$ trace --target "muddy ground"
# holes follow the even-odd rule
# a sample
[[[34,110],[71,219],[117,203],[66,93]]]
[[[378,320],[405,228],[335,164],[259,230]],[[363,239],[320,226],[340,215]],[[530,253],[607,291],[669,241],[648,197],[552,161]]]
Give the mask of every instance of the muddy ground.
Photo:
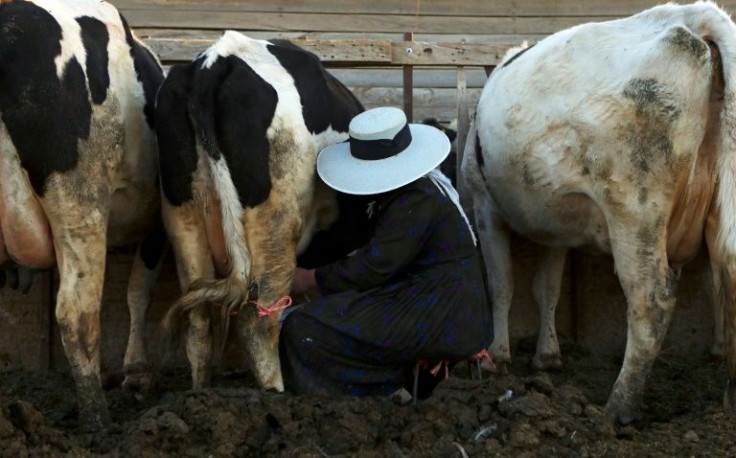
[[[0,372],[0,457],[39,456],[190,456],[194,457],[265,456],[373,456],[377,457],[434,456],[549,456],[736,456],[736,419],[727,416],[720,407],[725,376],[722,364],[709,362],[706,357],[686,362],[666,353],[657,360],[645,397],[645,417],[635,425],[604,432],[598,426],[606,398],[619,370],[620,359],[596,357],[569,345],[563,347],[566,368],[558,373],[536,374],[527,369],[533,342],[522,342],[508,375],[493,377],[482,382],[469,380],[467,367],[456,367],[450,378],[442,382],[432,397],[415,405],[401,406],[385,398],[354,399],[350,398],[300,397],[256,390],[247,376],[241,373],[221,371],[214,379],[214,388],[198,391],[187,390],[188,372],[183,369],[161,379],[161,391],[145,398],[132,396],[114,385],[117,379],[110,376],[107,394],[115,424],[107,434],[86,435],[77,429],[73,385],[68,373]]]

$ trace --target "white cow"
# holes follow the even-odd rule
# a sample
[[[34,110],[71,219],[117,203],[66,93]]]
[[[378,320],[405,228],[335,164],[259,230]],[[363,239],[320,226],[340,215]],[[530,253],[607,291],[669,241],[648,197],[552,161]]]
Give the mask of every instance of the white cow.
[[[610,253],[628,302],[628,332],[624,362],[606,406],[610,417],[625,423],[637,417],[647,376],[662,344],[673,312],[678,275],[683,264],[695,258],[704,237],[711,257],[717,301],[725,308],[729,385],[724,404],[733,409],[736,377],[736,345],[734,341],[736,250],[736,27],[727,14],[709,2],[684,6],[662,5],[625,19],[577,26],[553,35],[511,57],[493,72],[483,91],[460,172],[470,192],[492,289],[495,339],[490,351],[498,363],[509,361],[508,313],[513,289],[509,235],[510,229],[548,248],[533,288],[541,310],[540,334],[533,364],[540,369],[562,364],[553,320],[567,248],[579,247]]]

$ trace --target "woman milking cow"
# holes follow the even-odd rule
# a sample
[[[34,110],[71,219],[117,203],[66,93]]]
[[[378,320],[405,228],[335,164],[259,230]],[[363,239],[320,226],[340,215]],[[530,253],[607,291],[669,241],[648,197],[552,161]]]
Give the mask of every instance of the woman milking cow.
[[[492,340],[491,311],[486,299],[481,267],[473,233],[450,182],[436,168],[450,152],[449,140],[441,131],[430,126],[407,123],[405,114],[397,108],[384,107],[366,111],[354,117],[349,126],[350,141],[326,147],[317,159],[317,173],[328,186],[347,194],[375,197],[366,211],[372,212],[370,241],[347,257],[316,269],[296,269],[291,292],[299,294],[317,291],[322,295],[316,300],[284,311],[279,346],[282,373],[286,389],[299,394],[320,393],[359,395],[386,395],[411,386],[417,361],[452,362],[463,360],[486,348]],[[430,375],[427,370],[420,372],[419,398],[428,396],[442,377]]]

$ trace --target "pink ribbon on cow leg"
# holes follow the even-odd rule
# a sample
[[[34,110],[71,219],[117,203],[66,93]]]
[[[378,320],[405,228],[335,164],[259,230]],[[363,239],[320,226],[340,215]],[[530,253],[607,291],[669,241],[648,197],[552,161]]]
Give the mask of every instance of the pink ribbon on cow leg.
[[[291,306],[292,304],[292,299],[288,294],[279,299],[273,306],[269,307],[265,307],[258,303],[254,302],[258,308],[258,317],[262,317],[270,315],[275,312],[281,311]]]

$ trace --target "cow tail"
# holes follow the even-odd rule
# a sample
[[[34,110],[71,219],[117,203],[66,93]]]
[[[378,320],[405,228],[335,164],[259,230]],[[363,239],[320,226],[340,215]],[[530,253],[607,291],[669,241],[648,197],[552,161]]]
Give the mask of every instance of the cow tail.
[[[722,308],[724,316],[724,331],[728,384],[724,400],[724,408],[736,412],[736,39],[736,27],[727,14],[708,4],[697,4],[692,7],[710,7],[710,15],[701,15],[702,22],[692,27],[702,36],[715,44],[718,50],[711,55],[720,54],[724,86],[723,106],[720,115],[720,129],[717,168],[718,185],[716,199],[718,214],[718,224],[716,245],[715,249],[720,262],[718,272],[713,272],[721,280],[715,282],[718,289],[715,295],[717,306]]]
[[[173,340],[177,339],[185,313],[210,303],[221,307],[222,323],[227,337],[230,316],[236,313],[249,299],[251,257],[247,245],[243,219],[244,209],[233,181],[227,163],[219,145],[216,126],[218,89],[223,81],[229,74],[230,65],[217,65],[196,72],[193,87],[195,91],[189,102],[189,110],[198,141],[203,147],[207,155],[205,160],[209,166],[210,179],[220,204],[223,231],[227,253],[231,268],[226,278],[217,280],[202,280],[192,283],[187,293],[175,303],[167,315],[165,324]]]
[[[471,180],[475,180],[479,172],[476,154],[477,143],[478,143],[476,122],[474,119],[470,124],[464,149],[462,152],[461,162],[457,168],[458,172],[457,185],[461,203],[467,215],[473,216],[473,207],[471,185]]]
[[[251,259],[247,246],[243,224],[244,209],[233,181],[218,139],[216,123],[219,118],[217,103],[219,88],[232,70],[228,59],[218,59],[211,67],[202,69],[196,73],[193,96],[190,100],[190,111],[198,139],[206,151],[211,180],[221,207],[223,230],[228,255],[232,267],[228,276],[235,282],[241,282],[247,293],[248,276],[250,271]]]
[[[230,317],[236,314],[247,300],[247,290],[244,294],[241,286],[228,277],[223,279],[213,280],[198,280],[192,283],[188,292],[171,307],[165,316],[163,322],[167,342],[166,355],[172,355],[182,334],[188,313],[198,308],[212,305],[219,308],[223,335],[221,351],[224,351],[230,326]]]

